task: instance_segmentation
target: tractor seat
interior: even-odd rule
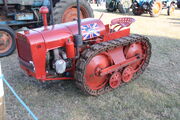
[[[118,24],[122,27],[121,28],[127,27],[130,26],[134,21],[135,23],[135,19],[130,17],[121,17],[123,18],[118,18],[111,20],[111,22],[110,26],[112,26]]]

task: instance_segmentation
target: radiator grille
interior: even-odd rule
[[[23,35],[18,33],[16,38],[17,40],[16,39],[17,45],[17,46],[19,57],[25,61],[30,62],[28,61],[32,61],[32,57],[30,43],[29,45],[28,38],[27,37]]]

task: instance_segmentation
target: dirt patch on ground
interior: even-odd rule
[[[98,97],[86,96],[82,94],[80,90],[76,88],[74,82],[70,81],[57,81],[43,84],[32,78],[30,78],[23,73],[19,66],[16,51],[12,56],[1,58],[3,72],[7,80],[14,88],[20,96],[27,104],[37,116],[41,120],[112,120],[116,120],[147,119],[155,120],[159,119],[168,120],[180,120],[180,55],[180,11],[178,8],[173,16],[167,16],[165,11],[158,17],[153,18],[148,15],[134,16],[132,14],[126,15],[135,18],[136,22],[131,27],[131,32],[148,36],[152,44],[152,55],[150,64],[144,74],[138,79],[111,92],[105,94]],[[32,119],[11,93],[7,87],[5,86],[7,118],[9,120],[23,120]],[[111,19],[124,16],[117,13],[107,13],[102,7],[98,8],[94,5],[95,18],[99,18],[102,12],[105,12],[102,19],[105,23],[109,23]]]

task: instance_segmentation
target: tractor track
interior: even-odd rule
[[[147,48],[147,56],[145,59],[145,61],[141,68],[134,74],[133,79],[133,80],[139,77],[145,70],[145,69],[149,63],[149,60],[151,56],[151,45],[148,38],[140,35],[134,34],[132,35],[130,35],[130,36],[117,39],[93,45],[89,48],[81,53],[79,60],[77,60],[76,66],[76,70],[75,75],[76,83],[77,87],[81,89],[85,94],[92,95],[96,96],[107,92],[113,90],[107,83],[106,86],[98,90],[93,90],[89,89],[85,82],[84,77],[86,69],[86,65],[88,64],[91,59],[91,58],[100,53],[104,51],[110,50],[115,48],[118,47],[122,46],[126,46],[135,42],[142,42],[146,44]],[[123,84],[125,84],[124,82]]]

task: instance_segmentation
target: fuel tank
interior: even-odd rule
[[[61,47],[65,47],[65,44],[68,39],[74,40],[74,39],[73,35],[78,34],[78,26],[76,21],[72,22],[71,22],[60,24],[49,26],[47,28],[43,27],[26,31],[17,33],[17,38],[16,40],[20,64],[23,69],[30,75],[32,75],[38,79],[39,78],[45,78],[46,76],[46,72],[45,68],[46,62],[46,53],[50,50]],[[83,41],[84,40],[92,39],[99,36],[103,36],[106,34],[106,30],[104,25],[100,20],[92,18],[86,18],[88,19],[83,19],[81,25],[81,29],[83,37]]]

